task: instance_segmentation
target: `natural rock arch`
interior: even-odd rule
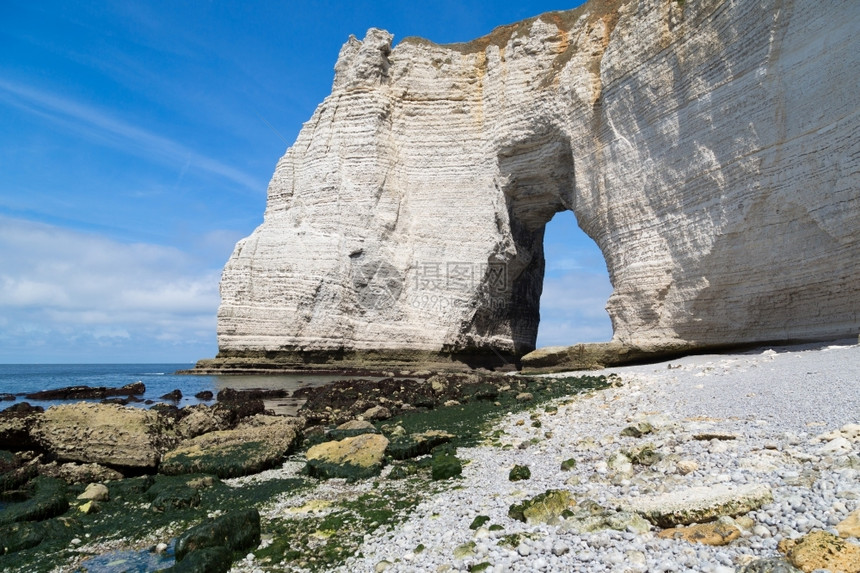
[[[568,208],[604,254],[614,290],[607,305],[615,334],[608,350],[621,357],[750,343],[855,336],[860,328],[860,145],[858,111],[856,29],[860,5],[850,0],[825,4],[752,1],[602,0],[571,11],[548,14],[499,29],[471,43],[443,46],[408,38],[392,50],[390,33],[371,29],[363,41],[351,38],[339,53],[333,89],[278,164],[270,185],[264,224],[238,244],[222,276],[218,331],[220,361],[213,366],[268,360],[284,364],[396,362],[478,357],[507,361],[533,347],[543,266],[542,228],[555,212]]]

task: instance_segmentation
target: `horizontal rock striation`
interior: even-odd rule
[[[614,291],[606,306],[614,327],[613,343],[645,354],[744,343],[856,336],[860,326],[860,140],[857,31],[860,5],[855,2],[600,0],[571,11],[551,13],[508,26],[467,44],[439,45],[409,37],[392,49],[390,33],[371,28],[362,42],[352,36],[339,53],[332,90],[278,164],[270,183],[264,223],[237,245],[223,272],[218,323],[219,359],[208,367],[271,361],[298,366],[311,363],[409,362],[439,355],[453,360],[479,354],[501,362],[534,349],[544,269],[544,225],[559,211],[570,210],[603,252]]]

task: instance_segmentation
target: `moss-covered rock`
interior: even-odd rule
[[[470,525],[469,528],[473,530],[476,530],[484,525],[490,521],[490,517],[485,515],[477,515],[474,519]]]
[[[622,430],[620,434],[621,436],[639,438],[644,435],[652,433],[654,430],[653,426],[649,423],[643,421],[627,427]]]
[[[378,475],[381,470],[384,459],[385,450],[389,443],[387,438],[378,434],[363,434],[358,436],[318,444],[309,449],[306,455],[307,461],[307,471],[309,475],[323,479],[338,477],[346,478],[352,480],[361,479]]]
[[[476,543],[472,541],[465,543],[460,545],[454,548],[453,553],[454,559],[462,560],[471,557],[475,556],[476,547]]]
[[[442,450],[434,453],[431,462],[431,478],[436,481],[453,478],[462,475],[462,462],[449,450]]]
[[[39,476],[30,482],[30,498],[26,501],[9,505],[0,515],[0,524],[7,524],[25,521],[40,521],[63,514],[68,510],[69,506],[66,496],[66,485],[62,480]]]
[[[403,460],[429,454],[437,446],[450,442],[455,436],[447,432],[435,430],[431,430],[425,432],[398,437],[395,437],[390,440],[385,453],[392,458],[398,460]]]
[[[571,506],[573,500],[569,491],[563,490],[549,490],[532,498],[526,500],[521,503],[511,505],[508,514],[511,518],[531,524],[536,523],[545,523],[560,515]]]
[[[531,473],[529,467],[525,465],[516,465],[509,471],[509,481],[518,481],[530,479]]]
[[[561,463],[560,469],[563,471],[570,471],[576,468],[576,460],[572,458],[565,460]]]
[[[171,484],[164,487],[160,487],[156,486],[150,489],[147,493],[151,500],[151,507],[154,511],[163,512],[186,508],[197,507],[200,505],[201,499],[199,491],[185,484]]]
[[[640,533],[648,532],[651,528],[651,524],[638,514],[627,511],[617,511],[603,508],[594,502],[586,503],[565,515],[566,519],[562,526],[564,530],[579,534],[589,533],[606,530],[629,531]]]
[[[188,530],[179,537],[176,543],[175,553],[177,561],[182,561],[186,556],[205,548],[223,547],[231,551],[243,551],[254,548],[260,543],[260,513],[254,508],[250,509],[233,511],[214,519],[200,524]]]
[[[164,474],[171,475],[194,473],[207,473],[223,478],[237,477],[256,473],[277,466],[283,459],[284,455],[299,442],[302,419],[259,415],[242,422],[236,429],[212,432],[184,441],[163,456],[159,471]]]
[[[496,384],[484,383],[477,383],[464,385],[461,394],[462,398],[467,401],[472,400],[486,400],[491,401],[496,399],[499,394],[498,386]]]
[[[176,562],[174,566],[162,571],[162,573],[226,573],[232,568],[233,554],[227,547],[217,546],[195,550],[191,552],[181,561]]]
[[[36,476],[38,472],[38,467],[34,464],[30,464],[12,469],[0,475],[0,492],[4,492],[16,489],[22,486]]]
[[[0,450],[0,474],[6,473],[20,466],[20,460],[12,452],[4,450]]]
[[[379,430],[369,422],[357,420],[351,420],[340,425],[326,433],[326,440],[331,441],[340,440],[349,437],[353,437],[364,434],[379,433]]]
[[[652,444],[646,444],[632,449],[627,452],[627,456],[633,464],[648,466],[652,465],[660,460],[663,457],[657,452],[656,452]]]
[[[0,555],[14,553],[37,546],[46,539],[63,540],[69,539],[79,531],[79,525],[76,520],[65,518],[59,518],[36,522],[22,522],[8,524],[0,527]]]
[[[419,469],[418,465],[414,463],[406,463],[404,464],[399,464],[394,466],[388,474],[388,479],[395,480],[403,479],[417,474]]]

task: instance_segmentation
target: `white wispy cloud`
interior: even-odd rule
[[[582,342],[609,341],[612,336],[611,322],[605,308],[606,303],[612,292],[612,288],[606,275],[595,271],[581,270],[577,272],[570,272],[558,277],[545,277],[540,309],[541,318],[537,346],[571,345]]]
[[[0,79],[0,97],[10,104],[52,122],[61,127],[79,133],[87,133],[100,143],[114,146],[136,155],[156,159],[162,162],[185,162],[195,168],[226,179],[254,192],[263,192],[266,188],[265,183],[242,171],[213,158],[207,156],[171,139],[136,126],[113,116],[104,110],[22,84]]]
[[[126,244],[96,235],[66,229],[50,225],[0,216],[0,250],[3,254],[0,274],[0,360],[14,363],[16,352],[25,357],[29,349],[66,346],[79,349],[90,343],[98,347],[110,346],[133,353],[134,348],[150,347],[154,350],[169,348],[173,345],[208,349],[205,354],[213,354],[220,269],[207,268],[192,257],[175,248],[142,243]],[[188,356],[189,361],[203,354]],[[97,355],[88,360],[101,361]]]

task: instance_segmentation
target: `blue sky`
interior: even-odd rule
[[[0,362],[189,362],[216,354],[215,325],[220,270],[238,239],[249,234],[262,220],[267,184],[277,161],[330,90],[337,53],[350,34],[360,37],[372,26],[388,29],[398,39],[417,35],[442,43],[471,40],[501,25],[552,10],[571,8],[576,2],[496,2],[469,0],[411,3],[387,1],[251,2],[27,2],[12,0],[0,4],[0,324]],[[576,227],[572,214],[560,214],[548,227],[546,242],[548,261],[539,345],[609,339],[612,330],[603,307],[611,291],[600,252]]]

